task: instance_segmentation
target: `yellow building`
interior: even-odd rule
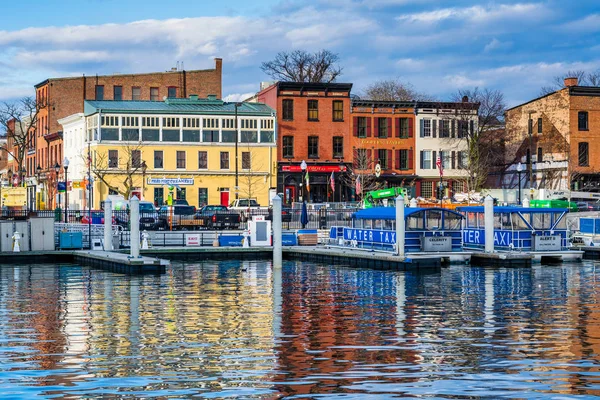
[[[78,172],[80,176],[69,176],[69,181],[80,179],[86,184],[90,175],[93,183],[93,207],[97,209],[108,194],[120,194],[127,198],[135,195],[158,206],[164,204],[171,191],[174,199],[186,199],[190,205],[219,204],[228,205],[236,198],[253,198],[266,207],[270,202],[270,195],[275,193],[276,175],[275,111],[267,105],[256,103],[238,103],[224,102],[211,95],[204,100],[192,95],[189,99],[169,98],[164,101],[86,101],[82,120],[86,134],[85,147],[76,149],[65,146],[65,154],[78,153],[85,161],[83,168]],[[85,200],[89,199],[89,192],[79,196]],[[89,151],[91,161],[87,160]]]

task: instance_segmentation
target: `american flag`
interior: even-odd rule
[[[356,184],[356,193],[359,194],[361,193],[361,187],[360,176],[357,176],[355,186]]]
[[[437,159],[436,164],[439,170],[440,176],[441,177],[443,177],[443,166],[441,156],[442,155],[438,155]]]
[[[330,184],[332,192],[335,192],[335,183],[334,172],[332,172],[331,175],[330,180]]]

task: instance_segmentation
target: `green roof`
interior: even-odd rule
[[[225,102],[212,96],[205,99],[200,99],[194,96],[190,96],[190,98],[169,98],[164,101],[132,101],[86,100],[84,106],[84,114],[87,116],[100,112],[105,113],[136,114],[181,114],[214,115],[235,115],[235,102]],[[245,103],[238,103],[238,115],[243,116],[270,116],[275,114],[275,110],[263,103]]]

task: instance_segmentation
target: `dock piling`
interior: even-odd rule
[[[484,227],[485,247],[485,253],[494,253],[494,211],[493,198],[489,195],[485,197],[484,204],[484,221],[485,229]]]
[[[277,194],[272,198],[273,204],[272,220],[273,224],[273,268],[282,268],[282,219],[281,215],[282,211],[282,200]]]
[[[139,223],[140,219],[139,212],[139,204],[140,202],[137,196],[133,196],[130,201],[130,253],[131,257],[136,258],[140,257],[140,234]]]
[[[405,257],[405,206],[404,197],[400,194],[396,199],[395,206],[396,204],[396,254],[401,257]]]
[[[104,251],[112,251],[112,200],[108,199],[104,201]]]

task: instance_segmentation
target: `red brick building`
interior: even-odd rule
[[[340,176],[352,162],[350,118],[350,92],[353,84],[345,83],[321,83],[279,82],[260,91],[254,98],[259,102],[264,103],[277,110],[278,179],[277,192],[284,194],[284,202],[289,204],[293,201],[299,201],[303,196],[313,202],[344,201],[349,199],[349,189],[344,186]],[[334,174],[335,190],[331,190],[330,179]],[[306,172],[309,176],[309,191],[306,187]],[[302,170],[302,161],[306,162],[307,171]]]
[[[414,102],[398,102],[363,100],[353,100],[351,110],[352,150],[354,162],[353,168],[361,170],[368,170],[375,174],[375,168],[378,163],[381,168],[381,174],[376,183],[383,187],[390,187],[403,186],[410,190],[414,188],[415,174],[414,156],[415,150],[415,123]]]
[[[214,69],[188,71],[182,70],[174,70],[166,72],[73,77],[48,79],[36,85],[36,97],[40,104],[48,104],[39,113],[34,146],[29,150],[25,165],[27,176],[35,176],[38,165],[42,169],[41,179],[42,183],[48,174],[52,173],[54,164],[63,164],[62,133],[59,119],[84,111],[84,100],[137,100],[162,101],[164,97],[187,98],[191,93],[203,98],[210,94],[222,98],[222,59],[216,57]]]

